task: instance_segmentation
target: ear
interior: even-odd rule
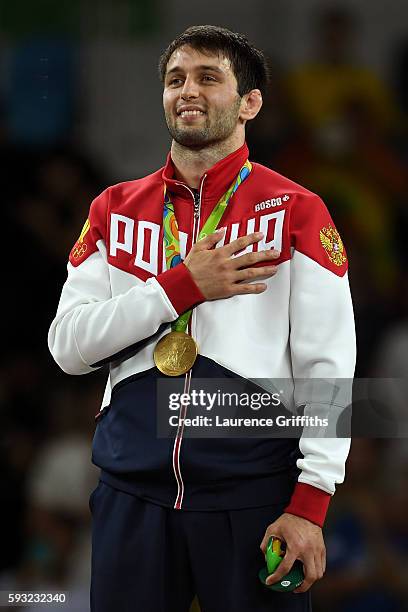
[[[248,93],[243,95],[241,102],[241,107],[239,116],[242,121],[248,121],[254,119],[260,110],[262,106],[263,102],[262,95],[259,89],[253,89]]]

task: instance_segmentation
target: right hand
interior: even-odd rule
[[[220,241],[223,235],[222,230],[211,234],[194,244],[184,261],[198,287],[207,300],[213,300],[225,298],[241,294],[256,294],[264,292],[267,287],[266,283],[251,282],[263,278],[269,278],[276,274],[277,266],[266,266],[252,267],[260,262],[277,259],[281,253],[275,250],[270,250],[248,253],[236,257],[232,256],[250,245],[258,242],[263,238],[263,234],[259,232],[238,238],[225,246],[215,249],[215,245]],[[246,283],[242,281],[252,281]]]

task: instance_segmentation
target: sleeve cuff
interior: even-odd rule
[[[205,301],[205,298],[196,284],[190,272],[183,262],[174,267],[158,275],[156,279],[160,284],[164,290],[178,314],[179,315],[185,312],[194,306]]]
[[[322,527],[324,523],[331,498],[330,494],[320,489],[305,483],[297,482],[289,504],[284,511],[288,513],[302,517]]]

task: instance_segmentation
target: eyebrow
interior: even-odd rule
[[[195,70],[208,70],[223,74],[222,70],[216,66],[206,65],[200,65],[195,68]],[[175,66],[175,67],[167,71],[166,76],[178,72],[184,72],[183,68],[179,66]]]

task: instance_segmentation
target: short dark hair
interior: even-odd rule
[[[237,87],[238,93],[241,97],[253,89],[258,89],[265,95],[269,78],[267,61],[263,53],[251,44],[245,35],[233,32],[221,27],[209,25],[201,25],[199,26],[191,26],[171,42],[160,58],[158,67],[160,79],[164,83],[168,61],[175,50],[186,44],[201,52],[220,53],[230,60],[234,74],[237,80]]]

